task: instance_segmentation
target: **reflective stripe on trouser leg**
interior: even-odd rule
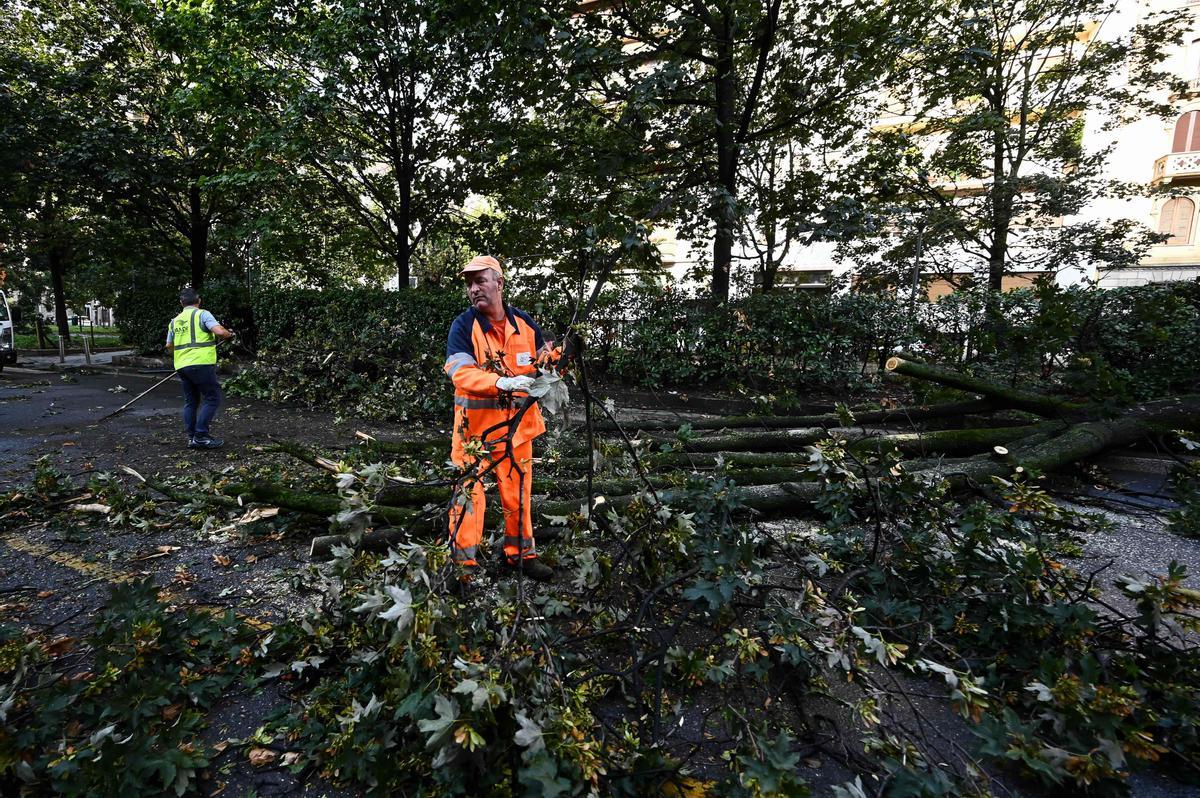
[[[504,550],[506,558],[515,558],[523,554],[526,558],[535,556],[531,507],[532,463],[532,440],[513,447],[513,454],[523,474],[519,473],[511,461],[505,461],[493,472],[496,476],[501,498],[505,523]],[[498,447],[493,456],[501,456],[504,448]],[[521,512],[522,492],[523,496],[523,513]]]
[[[470,508],[464,513],[464,507],[456,505],[451,508],[449,515],[450,532],[457,531],[452,548],[453,559],[458,563],[470,565],[476,564],[477,547],[482,540],[485,510],[485,498],[483,486],[480,481],[475,481],[471,494]]]

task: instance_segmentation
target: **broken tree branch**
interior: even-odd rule
[[[855,424],[870,425],[888,423],[908,423],[987,412],[997,409],[998,403],[986,399],[931,405],[923,405],[854,413]],[[712,430],[746,428],[771,429],[841,426],[845,423],[841,415],[834,413],[813,415],[783,416],[734,416],[691,421],[685,422],[694,430]],[[659,431],[676,429],[684,423],[676,420],[654,420],[631,423],[628,428],[643,431]],[[596,424],[596,430],[612,431],[612,424]]]
[[[1077,417],[1089,410],[1087,406],[1028,391],[1004,386],[950,369],[908,360],[894,356],[886,361],[885,370],[912,378],[933,382],[984,396],[1006,406],[1027,411],[1050,418]]]

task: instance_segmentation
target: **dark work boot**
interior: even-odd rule
[[[553,581],[555,574],[554,570],[535,557],[519,560],[506,558],[503,562],[504,571],[514,576],[519,570],[527,578],[540,582],[548,582]]]

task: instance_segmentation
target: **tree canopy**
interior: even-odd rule
[[[1081,129],[1162,111],[1163,59],[1180,34],[1179,15],[1150,18],[1124,38],[1100,35],[1112,0],[991,5],[970,0],[819,3],[795,0],[622,3],[348,0],[318,6],[245,0],[232,3],[64,0],[32,0],[3,10],[3,204],[4,260],[16,283],[30,292],[106,296],[124,286],[264,282],[313,286],[445,279],[448,259],[473,248],[603,282],[612,272],[660,267],[653,230],[668,229],[701,252],[694,270],[720,302],[740,278],[769,292],[786,255],[817,241],[838,242],[844,256],[895,284],[896,269],[911,261],[917,229],[928,261],[975,260],[994,291],[1005,272],[1032,267],[1133,263],[1154,236],[1135,223],[1056,224],[1114,188],[1101,179],[1107,152],[1082,149]],[[881,108],[899,104],[907,121],[881,129]]]

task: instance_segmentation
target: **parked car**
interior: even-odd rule
[[[15,344],[15,333],[12,315],[4,292],[0,290],[0,372],[5,364],[15,364],[17,359]]]

